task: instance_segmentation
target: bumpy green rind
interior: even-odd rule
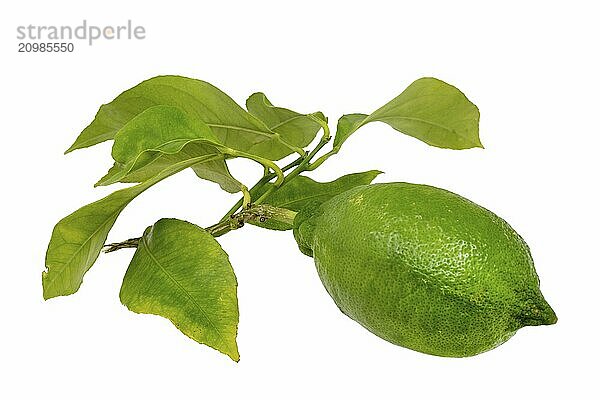
[[[299,213],[295,222],[294,234],[302,252],[314,258],[318,273],[325,287],[341,311],[387,341],[421,352],[440,356],[457,357],[473,356],[502,344],[523,326],[555,324],[557,317],[542,295],[530,251],[523,239],[503,220],[491,212],[456,194],[434,187],[404,183],[387,183],[361,186],[340,194],[315,209],[308,209]]]

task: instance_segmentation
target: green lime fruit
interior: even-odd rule
[[[519,329],[526,326],[555,324],[558,319],[539,289],[539,281],[528,246],[524,241],[505,221],[486,209],[458,195],[435,187],[405,183],[384,183],[356,187],[314,207],[307,207],[298,214],[294,222],[294,235],[302,251],[314,258],[318,273],[326,289],[341,311],[381,338],[398,345],[428,354],[451,357],[472,356],[492,349],[508,340]]]

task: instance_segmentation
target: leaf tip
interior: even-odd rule
[[[103,177],[98,180],[93,186],[95,188],[102,186],[107,186],[118,182],[120,180],[113,178],[115,177],[110,176],[110,172]]]
[[[240,357],[239,352],[237,348],[237,343],[234,347],[234,350],[231,352],[227,352],[227,354],[234,362],[239,363],[240,359]]]
[[[365,173],[369,184],[373,182],[379,175],[384,174],[384,172],[379,170],[370,170]]]
[[[240,361],[240,356],[236,338],[237,336],[237,326],[235,335],[224,339],[219,345],[208,344],[203,341],[198,341],[197,339],[191,338],[201,344],[205,344],[214,349],[227,356],[232,360],[237,363]]]
[[[485,148],[481,141],[481,140],[478,134],[477,134],[473,141],[471,148],[479,148],[483,149]]]

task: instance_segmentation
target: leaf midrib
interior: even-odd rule
[[[238,126],[224,124],[220,124],[208,123],[206,125],[212,128],[213,127],[227,129],[242,131],[246,132],[253,133],[270,138],[276,138],[277,135],[274,133],[269,133],[251,129],[249,128],[245,128]]]
[[[202,313],[209,324],[217,334],[223,345],[226,346],[229,351],[231,351],[229,344],[225,341],[224,337],[220,331],[209,317],[204,310],[184,287],[167,271],[158,260],[150,250],[149,246],[147,242],[147,237],[143,235],[141,242],[144,249],[152,260],[160,269],[192,302],[197,309]]]
[[[270,127],[269,128],[269,129],[274,130],[297,119],[299,119],[303,117],[305,117],[305,115],[301,114],[295,116],[284,120]]]
[[[366,122],[363,122],[359,127],[369,122],[375,121],[386,122],[385,119],[397,119],[410,121],[414,121],[440,128],[451,133],[455,133],[455,130],[453,129],[437,123],[423,119],[414,117],[398,116],[389,116],[387,117],[381,117],[372,119],[366,118]]]

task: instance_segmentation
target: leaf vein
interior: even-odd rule
[[[154,255],[151,251],[148,245],[146,236],[144,236],[141,241],[144,249],[150,257],[151,259],[160,269],[184,294],[193,304],[197,309],[205,318],[208,323],[213,329],[217,334],[223,345],[229,348],[229,346],[220,331],[209,317],[203,308],[189,292],[182,286],[180,282],[175,279],[162,265]]]

